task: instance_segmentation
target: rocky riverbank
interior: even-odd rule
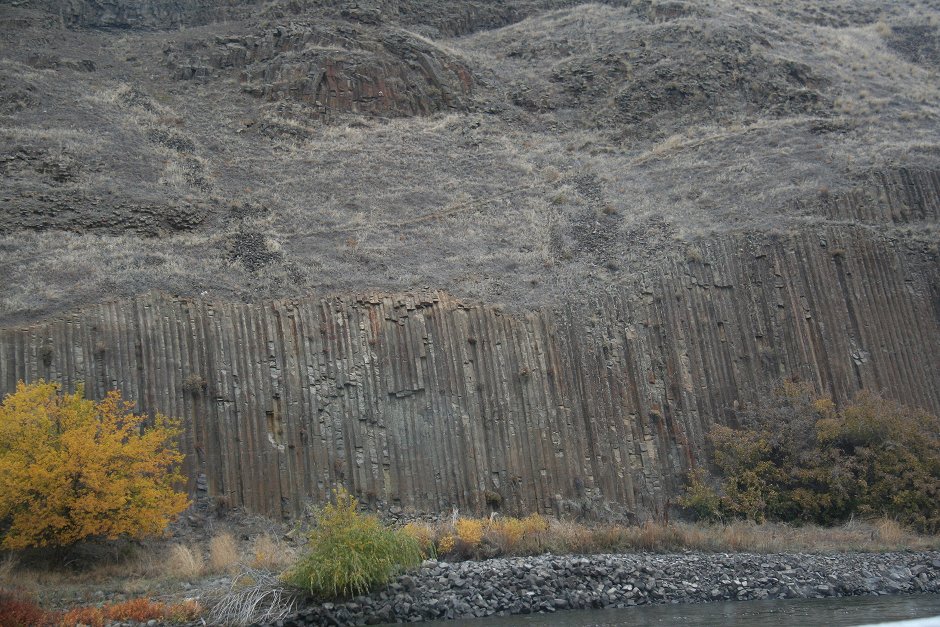
[[[426,561],[419,570],[400,577],[384,590],[343,603],[327,603],[308,607],[277,626],[322,625],[354,625],[551,612],[570,609],[625,607],[646,604],[680,602],[686,603],[777,598],[804,598],[929,592],[940,593],[940,552],[809,554],[712,554],[688,552],[679,554],[641,554],[582,556],[545,556],[453,563]]]

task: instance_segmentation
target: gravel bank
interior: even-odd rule
[[[902,553],[856,553],[825,555],[795,554],[710,554],[689,552],[678,554],[638,554],[582,556],[543,556],[454,563],[427,561],[419,570],[400,577],[384,590],[343,603],[327,603],[308,607],[277,626],[282,627],[305,625],[354,625],[536,613],[570,609],[623,607],[653,603],[822,597],[925,592],[940,593],[940,552]]]

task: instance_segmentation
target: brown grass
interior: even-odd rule
[[[58,624],[64,626],[85,625],[91,627],[103,627],[105,623],[105,618],[103,610],[97,607],[78,607],[70,610],[65,613]]]
[[[106,606],[102,609],[105,619],[112,621],[129,621],[144,622],[154,619],[158,620],[164,618],[166,614],[167,608],[165,604],[153,601],[148,598],[138,598]]]
[[[12,586],[14,573],[19,562],[18,558],[14,554],[9,554],[0,559],[0,586]]]
[[[269,585],[295,559],[295,550],[268,534],[261,534],[245,542],[239,542],[234,534],[222,531],[203,543],[157,543],[144,547],[130,545],[124,550],[101,551],[99,547],[87,548],[85,557],[77,558],[78,569],[25,560],[12,554],[0,557],[0,590],[15,592],[0,595],[0,627],[5,627],[3,616],[40,612],[41,619],[20,621],[21,624],[73,624],[102,625],[110,621],[147,621],[192,622],[206,611],[199,603],[188,599],[177,603],[151,601],[151,597],[177,591],[179,581],[194,581],[218,574],[236,575],[238,581],[246,581],[245,573],[251,573],[254,578],[264,577]],[[45,612],[42,607],[66,607],[97,590],[104,590],[107,596],[120,594],[131,600],[99,607],[73,607],[64,613]],[[279,592],[269,591],[275,598]]]
[[[909,531],[893,520],[851,521],[838,527],[796,526],[779,523],[756,524],[742,521],[711,525],[680,523],[665,524],[652,522],[631,526],[604,524],[589,526],[575,522],[552,519],[546,529],[529,529],[508,538],[505,529],[488,527],[479,542],[473,543],[464,542],[461,551],[453,541],[454,532],[446,522],[424,531],[424,535],[433,538],[439,554],[457,559],[497,555],[532,555],[547,552],[559,554],[590,554],[640,551],[665,552],[688,550],[711,552],[755,552],[759,553],[796,552],[824,553],[854,551],[871,552],[907,550],[940,550],[940,536],[926,536]]]
[[[148,598],[136,598],[122,602],[101,606],[86,606],[76,607],[59,615],[37,609],[39,613],[33,612],[29,622],[9,623],[13,625],[59,625],[66,627],[82,624],[91,627],[101,627],[112,622],[128,622],[145,623],[151,620],[162,622],[182,623],[196,620],[204,610],[194,599],[174,604],[167,604],[153,601]],[[3,621],[0,625],[7,625]]]
[[[170,549],[165,565],[165,572],[170,576],[185,580],[197,579],[205,572],[206,564],[202,553],[197,547],[193,547],[180,544],[174,544]]]
[[[203,544],[166,543],[143,547],[132,547],[128,550],[77,558],[80,569],[64,568],[36,561],[28,562],[11,553],[0,558],[0,588],[19,591],[36,597],[45,602],[79,596],[90,590],[106,589],[132,598],[153,594],[155,589],[181,580],[191,581],[213,574],[231,574],[248,568],[278,573],[285,569],[295,557],[295,551],[265,533],[240,544],[231,533],[221,532]]]
[[[250,555],[250,566],[255,569],[266,570],[277,572],[283,571],[296,557],[295,551],[290,547],[278,541],[268,534],[262,534],[253,539]]]
[[[213,537],[210,541],[209,546],[209,570],[214,573],[230,573],[237,569],[239,558],[239,550],[236,542],[231,533],[223,533]]]

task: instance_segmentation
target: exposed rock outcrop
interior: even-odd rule
[[[179,50],[170,46],[164,53],[171,72],[180,79],[207,79],[220,72],[237,72],[245,91],[267,100],[289,100],[311,105],[311,114],[322,116],[335,112],[405,115],[429,114],[437,111],[465,110],[473,82],[469,69],[461,62],[429,42],[404,31],[386,28],[379,32],[362,25],[313,22],[300,24],[292,22],[289,26],[274,26],[256,34],[247,36],[217,37],[210,43],[199,40],[187,43]]]
[[[682,487],[685,472],[706,455],[705,434],[783,377],[800,377],[843,402],[862,388],[940,412],[940,151],[935,0],[754,1],[615,0],[587,4],[569,0],[20,0],[0,6],[0,276],[0,394],[43,376],[100,397],[115,386],[142,408],[183,417],[190,488],[260,512],[290,517],[341,483],[370,503],[413,511],[486,510],[485,492],[497,492],[508,510],[641,517],[663,511]]]
[[[35,0],[31,4],[45,7],[50,13],[57,14],[66,26],[84,28],[169,29],[187,25],[196,25],[245,16],[247,7],[257,4],[255,0]]]
[[[441,293],[314,299],[253,305],[191,301],[159,296],[112,302],[39,325],[0,332],[0,392],[12,391],[17,379],[53,378],[71,387],[79,380],[96,397],[115,387],[148,411],[160,411],[186,419],[187,470],[194,484],[203,475],[209,492],[254,510],[277,515],[299,514],[308,499],[322,499],[340,482],[368,501],[398,505],[412,511],[483,510],[486,489],[500,493],[508,510],[642,517],[663,509],[679,490],[688,467],[703,455],[706,431],[782,376],[799,376],[845,400],[862,386],[940,412],[940,335],[938,251],[910,249],[857,228],[829,228],[777,239],[745,235],[705,245],[700,258],[677,263],[635,284],[612,286],[608,296],[519,316],[457,301]],[[186,386],[196,376],[206,387]]]

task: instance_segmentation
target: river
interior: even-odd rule
[[[940,595],[928,594],[924,595],[897,595],[812,599],[766,600],[760,601],[729,601],[710,603],[650,605],[618,609],[561,611],[550,614],[522,615],[483,618],[479,619],[428,622],[424,625],[443,627],[620,627],[662,625],[676,625],[686,627],[791,627],[813,625],[837,627],[940,616]]]

